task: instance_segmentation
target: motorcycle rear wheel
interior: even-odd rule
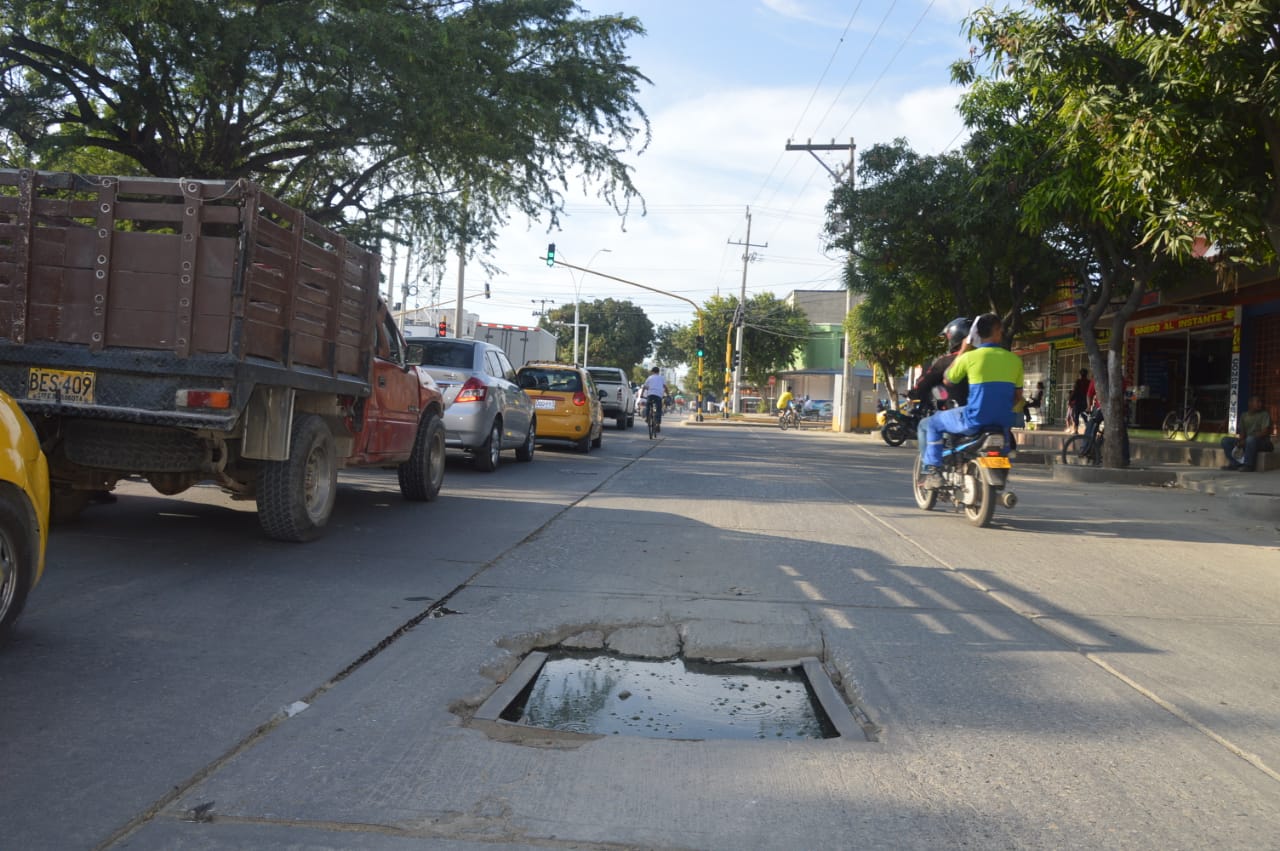
[[[894,447],[902,445],[909,436],[906,427],[899,421],[895,420],[891,420],[884,425],[881,430],[881,436],[885,443]]]
[[[964,506],[964,513],[970,523],[980,528],[988,525],[993,516],[995,507],[995,492],[983,477],[982,472],[976,463],[971,462],[966,469],[966,474],[975,477],[975,499],[972,504]]]
[[[937,500],[937,490],[922,488],[919,483],[923,475],[921,457],[917,454],[913,470],[912,487],[916,504],[921,510],[928,511],[933,508]]]

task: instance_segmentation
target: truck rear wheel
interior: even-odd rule
[[[410,458],[398,468],[399,483],[402,495],[407,501],[433,501],[442,487],[445,469],[446,445],[446,430],[440,417],[433,414],[420,423],[418,432]]]
[[[334,440],[321,417],[311,414],[301,414],[293,422],[289,457],[285,460],[263,462],[258,476],[257,505],[260,524],[267,536],[277,540],[296,542],[312,540],[320,535],[331,514],[336,497],[337,469]]]

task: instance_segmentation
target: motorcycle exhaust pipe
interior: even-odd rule
[[[1013,492],[1002,492],[1000,499],[1003,506],[1008,509],[1013,509],[1017,503],[1017,497]]]

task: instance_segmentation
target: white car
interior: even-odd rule
[[[601,400],[604,416],[614,418],[617,430],[623,430],[634,425],[637,409],[635,396],[624,371],[620,368],[591,366],[587,369],[598,389],[605,392]]]

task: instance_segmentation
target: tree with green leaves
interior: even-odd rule
[[[898,394],[906,390],[896,387],[896,378],[915,366],[930,362],[944,351],[937,333],[951,317],[934,306],[910,299],[907,287],[901,293],[890,287],[876,287],[858,302],[846,317],[844,327],[850,341],[851,357],[874,365],[886,382],[891,403],[896,406]],[[921,328],[934,328],[933,335],[921,334]]]
[[[1053,239],[1075,256],[1076,315],[1112,435],[1124,434],[1123,395],[1109,390],[1122,386],[1123,329],[1147,292],[1177,280],[1186,273],[1177,254],[1166,244],[1144,239],[1144,225],[1163,202],[1161,198],[1134,196],[1118,203],[1105,140],[1099,140],[1087,118],[1089,93],[1100,78],[1107,78],[1116,91],[1142,85],[1140,67],[1133,62],[1134,41],[1105,26],[1077,26],[1060,15],[1021,10],[997,13],[984,8],[970,20],[970,34],[980,48],[972,58],[953,67],[954,77],[970,86],[962,108],[969,126],[1004,142],[997,147],[1011,171],[1021,170],[1028,184],[1019,216],[1024,229]],[[1104,464],[1114,467],[1122,464],[1122,440],[1109,440],[1104,447]],[[1103,321],[1109,321],[1111,336],[1105,354],[1098,345],[1096,330]],[[989,61],[985,76],[976,72],[978,60]]]
[[[165,177],[252,178],[321,222],[367,240],[383,236],[394,220],[413,222],[433,239],[426,252],[437,258],[462,243],[484,254],[512,211],[557,223],[572,174],[623,214],[638,196],[623,154],[648,143],[648,121],[635,96],[646,79],[628,59],[627,40],[644,33],[638,19],[616,15],[587,16],[573,0],[413,0],[343,3],[326,0],[227,0],[220,2],[155,3],[150,0],[10,0],[0,14],[0,124],[11,165],[58,166],[79,150],[102,150],[144,172]]]
[[[1050,243],[1018,226],[1022,191],[1015,174],[1005,174],[988,150],[971,144],[962,151],[922,157],[901,138],[893,143],[872,146],[861,154],[857,183],[838,186],[828,207],[828,236],[831,246],[847,252],[846,286],[867,296],[881,288],[892,290],[863,310],[863,318],[878,315],[915,334],[909,348],[920,349],[935,340],[939,323],[958,315],[973,316],[985,312],[1000,313],[1012,337],[1022,331],[1026,315],[1064,275],[1064,262]],[[890,318],[880,311],[893,308],[901,313]]]
[[[1011,17],[986,10],[976,19],[980,33],[997,24],[1005,36],[1004,53],[1023,74],[1070,73],[1070,87],[1055,93],[1059,114],[1077,136],[1087,134],[1097,141],[1097,162],[1111,207],[1140,219],[1140,241],[1164,253],[1186,259],[1210,242],[1216,243],[1221,257],[1252,263],[1271,263],[1280,251],[1280,97],[1275,81],[1280,74],[1280,7],[1268,0],[1215,0],[1211,2],[1135,2],[1131,0],[1036,0],[1025,14]]]
[[[644,362],[654,340],[654,327],[642,308],[631,301],[608,299],[580,303],[578,311],[579,323],[588,326],[585,362],[589,365],[610,366],[619,367],[630,375],[635,366]],[[557,357],[564,362],[572,361],[574,305],[568,304],[550,310],[540,321],[540,325],[557,335]],[[585,331],[579,330],[580,348]]]

